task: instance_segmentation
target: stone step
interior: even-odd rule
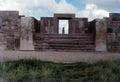
[[[68,48],[64,47],[41,47],[37,46],[39,47],[35,47],[35,50],[45,50],[43,49],[48,50],[76,50],[89,51],[90,50],[95,51],[95,48],[85,48],[81,47],[83,48],[79,48],[69,47],[70,48],[66,47]]]
[[[80,44],[78,45],[87,44],[95,44],[95,42],[93,41],[55,41],[57,40],[53,41],[46,41],[42,40],[44,41],[40,41],[36,40],[38,41],[34,41],[34,44],[40,44],[44,43],[51,44]]]
[[[58,35],[54,34],[47,34],[49,35],[45,34],[35,34],[34,38],[35,36],[35,39],[44,38],[67,38],[65,39],[71,38],[69,39],[74,39],[77,38],[75,39],[80,38],[78,39],[83,38],[93,38],[93,35],[64,35],[56,34]]]
[[[59,37],[55,38],[48,38],[50,37],[46,38],[42,38],[41,37],[33,39],[36,40],[93,40],[95,39],[88,37],[90,38],[62,38],[64,37],[60,38]]]
[[[45,50],[43,49],[47,50],[46,49],[50,50],[48,49],[52,50],[50,49],[55,50],[83,50],[81,51],[86,50],[86,51],[90,50],[94,51],[95,49],[95,42],[92,34],[74,34],[64,35],[60,34],[62,35],[58,34],[36,34],[34,38],[35,51],[36,50]]]
[[[55,46],[62,47],[92,47],[90,46],[95,47],[93,44],[86,45],[82,44],[84,45],[74,44],[49,44],[45,43],[43,44],[37,44],[34,46],[40,46],[40,47],[44,46],[49,47],[57,47]]]
[[[41,37],[43,36],[39,37],[36,37],[35,35],[35,39],[42,39],[46,38],[47,40],[47,38],[58,39],[93,39],[93,37],[83,36],[76,36],[72,37],[68,36],[63,37],[61,36],[49,36],[43,37],[45,36]]]
[[[96,41],[92,40],[81,40],[69,39],[49,39],[47,40],[36,40],[33,42],[38,43],[94,43]]]
[[[34,35],[41,36],[45,35],[43,36],[54,36],[52,35],[57,36],[93,36],[95,34],[93,33],[78,33],[66,34],[57,34],[59,33],[53,34],[48,34],[40,33],[35,33]]]

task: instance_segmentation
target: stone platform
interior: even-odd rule
[[[107,61],[107,60],[111,61],[120,59],[120,55],[119,53],[115,53],[101,52],[86,52],[72,51],[66,52],[68,51],[4,51],[3,54],[4,54],[3,57],[4,61],[14,60],[25,59],[36,59],[44,61],[49,61],[57,63],[70,63],[81,62],[94,63],[100,61]]]

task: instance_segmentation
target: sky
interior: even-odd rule
[[[38,19],[40,19],[40,17],[53,17],[53,14],[56,13],[75,13],[76,15],[76,17],[82,17],[80,18],[86,17],[90,19],[88,20],[94,20],[92,19],[99,18],[108,17],[109,15],[109,13],[120,13],[120,0],[0,0],[0,10],[15,10],[19,11],[20,15],[33,16]]]
[[[69,21],[67,20],[59,20],[59,34],[64,34],[69,34]],[[64,29],[64,33],[63,33],[63,29]]]

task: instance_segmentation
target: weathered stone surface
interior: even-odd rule
[[[34,18],[32,17],[21,17],[21,31],[20,44],[20,50],[34,50],[33,39],[34,25]]]
[[[4,50],[5,49],[4,38],[2,33],[0,33],[0,50]]]
[[[116,45],[114,43],[115,41],[115,33],[108,33],[107,36],[107,47],[108,51],[113,52],[115,49],[112,47]]]
[[[18,49],[15,47],[20,45],[19,44],[15,45],[16,41],[16,39],[19,39],[19,12],[17,11],[0,11],[0,34],[2,38],[0,41],[1,45],[0,44],[1,49],[13,50]]]
[[[104,19],[96,19],[96,51],[107,51],[107,47],[106,42],[107,38],[106,40],[107,34],[107,21]]]
[[[110,13],[109,26],[112,30],[113,33],[120,33],[120,14],[118,13]]]
[[[110,13],[109,24],[108,23],[110,31],[108,34],[108,39],[107,37],[108,45],[107,44],[108,47],[108,51],[112,52],[110,51],[115,52],[120,52],[120,14],[118,13]]]
[[[86,33],[86,32],[88,29],[88,19],[86,18],[75,18],[75,33]]]
[[[52,17],[42,17],[40,23],[40,33],[53,34],[54,32],[53,19]]]

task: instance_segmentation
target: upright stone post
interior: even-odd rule
[[[2,18],[0,16],[0,50],[4,50],[5,48],[5,46],[4,41],[5,43],[4,38],[2,26]]]
[[[20,44],[20,50],[34,50],[33,39],[34,23],[34,18],[32,17],[21,17],[21,31]]]
[[[96,51],[107,51],[107,42],[106,44],[107,38],[107,23],[106,19],[96,19]]]

